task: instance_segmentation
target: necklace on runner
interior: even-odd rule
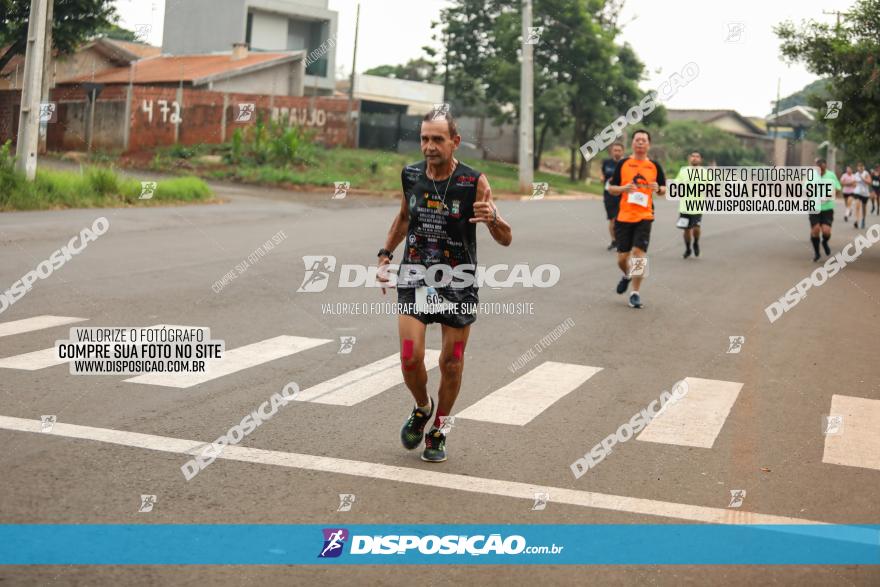
[[[457,161],[453,160],[453,167],[450,173],[449,177],[447,181],[446,187],[442,196],[439,193],[436,183],[432,177],[431,180],[434,186],[436,195],[441,198],[441,202],[443,210],[449,210],[445,202],[445,198],[448,192],[448,188],[450,184],[452,177],[457,166]]]

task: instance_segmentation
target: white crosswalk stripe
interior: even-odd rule
[[[38,370],[66,363],[70,359],[62,359],[58,358],[55,348],[50,348],[12,356],[0,359],[0,368],[33,371]]]
[[[742,383],[688,377],[684,380],[688,385],[687,394],[674,404],[667,404],[662,413],[658,414],[638,436],[636,440],[675,445],[711,448],[720,432],[743,385]]]
[[[833,395],[829,415],[842,417],[832,431],[826,430],[822,462],[826,463],[880,470],[880,400],[876,400],[842,395]]]
[[[283,335],[224,351],[222,359],[210,361],[205,373],[160,373],[139,375],[125,380],[126,382],[180,388],[187,388],[250,368],[301,352],[333,341],[329,339],[320,339]]]
[[[59,358],[54,345],[54,347],[12,356],[0,359],[0,368],[34,371],[51,367],[69,362],[71,360]],[[72,322],[63,322],[56,325],[61,325],[78,321],[84,321],[89,319],[71,318],[64,318]],[[162,325],[154,325],[147,328],[156,328]],[[50,318],[62,318],[64,317],[47,317]],[[63,339],[67,338],[66,332]]]
[[[295,396],[295,400],[333,405],[352,406],[371,398],[404,382],[400,366],[400,356],[396,353],[387,357],[364,366],[347,372],[300,392]],[[437,367],[440,351],[425,349],[425,366],[427,371]]]
[[[588,380],[602,369],[597,367],[547,361],[503,387],[493,392],[457,414],[459,418],[513,425],[526,425],[559,400]]]
[[[42,315],[29,318],[0,323],[0,337],[2,337],[50,328],[89,320],[85,318],[70,317],[49,315]]]

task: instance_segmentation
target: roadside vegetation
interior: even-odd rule
[[[195,177],[185,177],[162,180],[158,183],[151,199],[140,199],[142,187],[140,182],[120,175],[110,167],[85,167],[79,172],[62,171],[42,168],[38,170],[35,181],[29,183],[25,177],[14,169],[15,158],[12,154],[11,143],[0,146],[0,211],[133,206],[202,202],[212,198],[212,192],[204,181]]]
[[[400,188],[400,172],[405,165],[424,159],[420,152],[403,153],[366,149],[326,148],[315,143],[312,134],[297,127],[259,120],[255,124],[244,129],[237,129],[229,142],[217,145],[175,146],[158,150],[148,166],[153,170],[197,175],[206,179],[232,181],[307,190],[327,188],[332,191],[335,182],[350,182],[350,189],[377,192],[397,192]],[[492,161],[462,157],[464,162],[488,175],[494,192],[518,193],[518,169],[516,165]],[[601,193],[601,184],[597,182],[571,181],[566,175],[540,171],[535,173],[534,181],[549,183],[549,194],[563,194],[577,192]]]

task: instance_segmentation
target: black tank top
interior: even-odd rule
[[[426,160],[405,167],[402,172],[402,184],[409,210],[409,223],[405,246],[405,253],[401,268],[401,275],[407,264],[418,264],[427,268],[433,265],[444,264],[453,268],[461,264],[477,265],[476,230],[477,224],[468,222],[473,216],[473,206],[476,198],[478,181],[481,173],[458,161],[451,178],[433,181],[426,174]],[[422,281],[411,285],[423,285]],[[454,288],[442,288],[447,291]],[[475,274],[472,269],[468,273]]]

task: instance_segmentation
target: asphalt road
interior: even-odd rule
[[[844,420],[845,445],[835,450],[848,464],[828,462],[821,417],[832,413],[832,397],[856,398],[854,417],[872,412],[880,399],[876,336],[880,306],[880,248],[869,249],[771,325],[763,309],[813,271],[806,218],[798,216],[706,216],[701,257],[684,260],[674,205],[660,200],[649,253],[649,277],[641,289],[646,308],[634,311],[613,291],[620,274],[608,244],[601,200],[501,201],[501,211],[513,226],[513,245],[503,249],[479,228],[480,263],[558,264],[562,277],[554,288],[481,289],[481,302],[532,302],[533,315],[481,315],[472,329],[457,412],[475,404],[547,361],[602,369],[520,425],[459,418],[448,439],[449,462],[431,466],[399,446],[398,431],[412,404],[404,385],[395,385],[352,406],[295,401],[245,439],[240,446],[322,457],[314,467],[219,459],[188,483],[180,473],[184,454],[0,427],[0,522],[5,523],[432,523],[540,524],[668,523],[791,519],[852,524],[880,523],[880,468],[872,457],[880,443],[880,421]],[[0,416],[35,421],[50,413],[61,424],[210,442],[292,380],[304,390],[397,353],[396,319],[387,315],[324,315],[321,304],[384,301],[377,289],[328,287],[323,293],[299,293],[306,255],[333,255],[338,263],[373,263],[397,205],[387,199],[287,193],[244,187],[223,190],[226,203],[200,206],[21,213],[0,215],[0,283],[4,290],[100,216],[110,219],[110,230],[1,314],[1,324],[45,315],[83,318],[82,326],[147,326],[157,324],[206,326],[231,349],[286,335],[332,341],[186,388],[130,383],[127,376],[72,376],[65,364],[36,369],[0,368]],[[667,566],[402,568],[378,567],[5,567],[0,574],[9,584],[243,584],[312,581],[337,585],[384,584],[439,583],[524,584],[539,576],[555,584],[705,584],[708,572],[715,584],[878,584],[878,567],[719,567]],[[693,425],[709,447],[630,439],[580,479],[575,479],[569,465],[681,379],[737,384],[727,410],[693,403]],[[52,347],[71,324],[0,337],[2,359]],[[287,238],[221,289],[213,285],[280,230]],[[514,374],[507,367],[567,319],[575,325]],[[547,509],[534,512],[531,492],[504,496],[505,481],[549,491]],[[831,243],[835,252],[861,231],[837,223]],[[138,512],[142,493],[158,496],[152,512]],[[339,494],[357,495],[351,511],[338,512]],[[339,354],[340,336],[357,337],[352,353]],[[745,336],[740,353],[728,353],[730,336]],[[741,506],[730,508],[731,490],[747,491]],[[439,328],[429,328],[428,348],[439,349]],[[437,486],[425,471],[467,477],[447,477]],[[438,371],[429,371],[429,388],[436,391]],[[357,468],[340,459],[376,465]]]

